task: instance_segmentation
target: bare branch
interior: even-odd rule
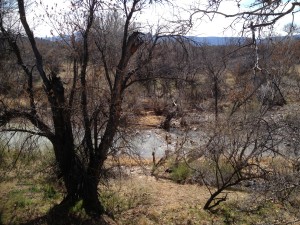
[[[49,79],[48,79],[44,70],[42,54],[41,56],[40,52],[37,47],[35,39],[33,33],[30,28],[27,21],[24,4],[24,0],[18,0],[19,13],[21,22],[23,26],[31,44],[32,49],[35,56],[36,61],[36,65],[40,75],[47,90],[48,91],[50,91],[51,87],[51,83]]]
[[[37,128],[42,131],[44,135],[42,135],[46,137],[50,140],[53,141],[54,135],[51,131],[49,127],[39,119],[35,116],[30,113],[24,112],[26,111],[12,110],[8,110],[10,111],[5,110],[0,116],[0,126],[3,126],[7,124],[13,120],[14,119],[22,118],[28,120],[33,125]]]

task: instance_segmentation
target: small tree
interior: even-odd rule
[[[227,46],[216,46],[218,47],[202,45],[204,46],[200,46],[202,71],[205,75],[207,82],[210,86],[210,90],[211,90],[214,101],[214,106],[215,120],[218,121],[219,111],[219,102],[221,98],[224,93],[222,93],[222,86],[224,86],[225,81],[225,74],[229,58],[228,55],[228,50],[229,50]]]
[[[271,122],[265,119],[263,115],[257,115],[241,118],[235,117],[228,120],[221,124],[219,123],[218,127],[214,129],[206,145],[198,162],[191,165],[195,172],[195,179],[199,182],[206,185],[210,193],[210,196],[204,206],[204,209],[211,210],[227,199],[227,195],[226,191],[230,188],[260,179],[265,179],[269,171],[267,167],[262,164],[264,157],[275,152],[282,139],[276,140],[273,137],[279,128]]]

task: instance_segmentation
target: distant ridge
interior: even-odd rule
[[[187,38],[194,42],[198,44],[204,44],[214,46],[222,45],[235,44],[241,45],[246,43],[247,39],[249,42],[249,38],[243,37],[219,37],[213,36],[203,37],[191,36],[187,36]],[[292,38],[294,40],[300,40],[300,35],[294,35],[292,36],[276,36],[259,40],[260,43],[271,40],[276,41],[284,41],[288,39],[288,38]]]
[[[240,44],[244,43],[247,39],[248,38],[240,37],[219,37],[213,36],[203,37],[191,36],[186,37],[188,38],[192,41],[198,44],[217,45],[226,45],[232,43],[240,43]]]

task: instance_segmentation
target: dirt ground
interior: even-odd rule
[[[179,184],[167,179],[158,179],[137,169],[138,170],[132,170],[129,176],[120,180],[115,180],[109,185],[109,189],[122,194],[122,195],[127,197],[127,201],[132,201],[136,202],[132,206],[116,215],[116,221],[120,224],[139,224],[152,225],[159,224],[163,225],[172,224],[184,225],[197,224],[201,225],[216,224],[223,224],[223,218],[219,216],[203,210],[203,206],[210,195],[209,191],[206,187],[192,184]],[[228,198],[230,203],[240,199],[245,198],[248,194],[241,192],[229,192]]]

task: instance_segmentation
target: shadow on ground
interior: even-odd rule
[[[69,217],[65,218],[59,217],[55,218],[48,216],[50,215],[44,215],[46,216],[39,217],[25,223],[19,224],[22,225],[117,225],[117,223],[112,220],[112,219],[105,215],[97,219],[81,219],[74,216]]]
[[[39,217],[35,218],[31,220],[21,224],[22,225],[117,225],[117,224],[113,219],[106,215],[103,215],[96,218],[82,218],[81,216],[73,215],[75,214],[70,214],[66,207],[65,207],[61,205],[55,205],[46,215]]]

